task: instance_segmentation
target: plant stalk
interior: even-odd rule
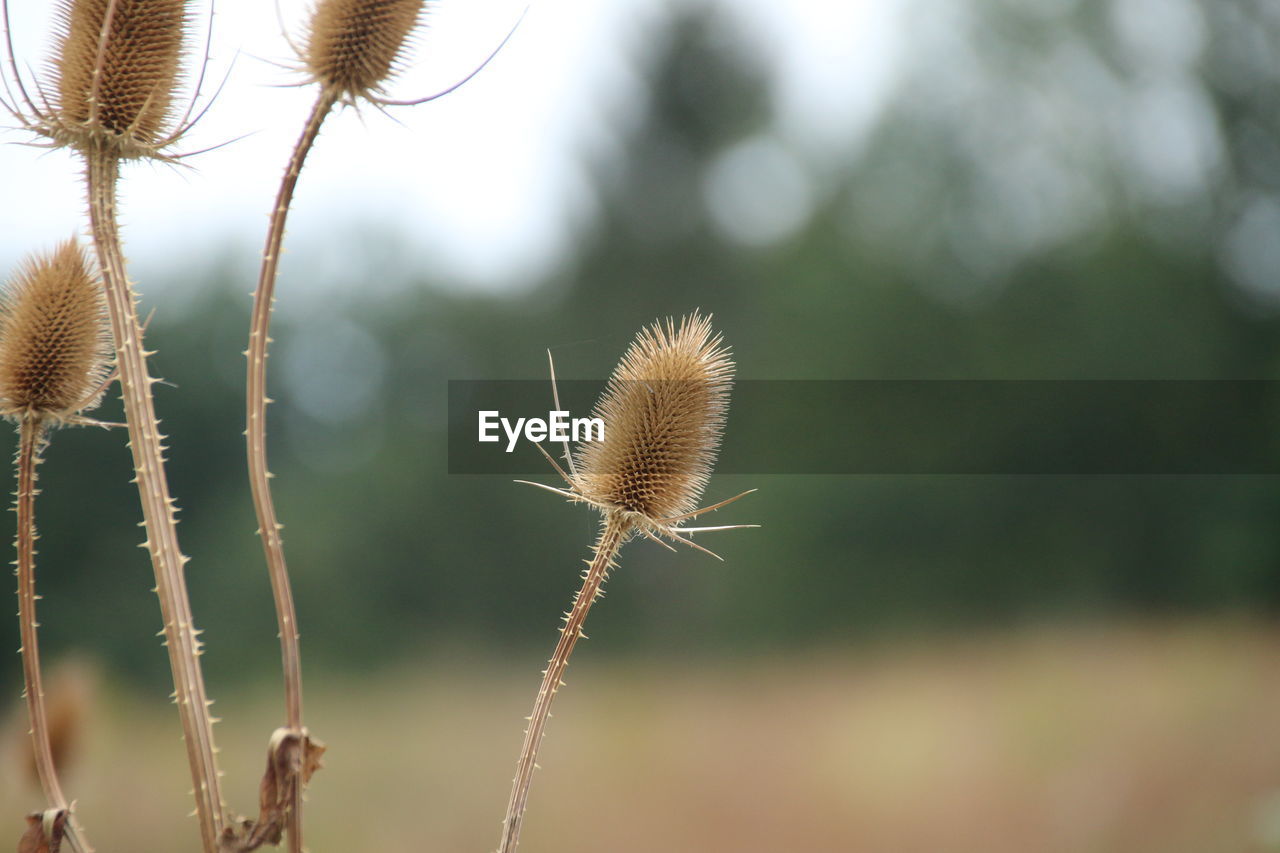
[[[39,649],[34,560],[37,535],[34,517],[37,473],[45,427],[38,417],[23,416],[19,425],[19,448],[17,456],[17,489],[15,497],[15,510],[17,517],[16,551],[21,647],[25,691],[35,769],[49,809],[67,814],[68,839],[75,850],[92,853],[83,831],[72,814],[61,787],[53,754],[43,690]]]
[[[44,428],[38,421],[24,417],[19,426],[19,448],[16,461],[18,482],[15,504],[17,519],[16,547],[20,629],[25,689],[36,772],[50,808],[66,808],[66,800],[60,786],[51,748],[43,690],[37,631],[34,563],[36,532],[34,518],[34,500],[36,493],[36,467],[40,460],[37,448]]]
[[[180,552],[174,501],[170,494],[164,467],[163,445],[151,390],[154,379],[149,375],[134,293],[127,279],[116,214],[116,192],[119,175],[119,159],[111,152],[95,147],[86,152],[89,210],[92,234],[103,279],[137,484],[147,536],[144,544],[151,556],[164,625],[164,633],[188,755],[203,848],[208,853],[217,853],[219,838],[226,823],[209,706],[200,664],[201,644],[193,620],[183,569],[188,558]]]
[[[297,619],[278,520],[272,497],[266,445],[266,363],[271,340],[269,333],[279,261],[287,217],[298,179],[306,158],[316,139],[323,121],[337,101],[337,93],[324,88],[313,107],[289,160],[273,206],[252,311],[247,355],[246,406],[246,446],[249,477],[255,511],[275,604],[281,649],[287,727],[305,738],[302,719],[302,680]],[[302,784],[299,780],[292,788],[288,825],[291,853],[302,853]]]
[[[525,734],[505,818],[499,853],[516,853],[536,759],[553,699],[563,683],[570,656],[578,639],[586,636],[581,631],[589,609],[602,592],[602,586],[621,546],[631,531],[631,523],[617,510],[606,513],[593,556],[583,577],[583,584],[577,595],[560,631],[560,636],[539,688]]]

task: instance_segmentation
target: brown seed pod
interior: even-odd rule
[[[95,407],[101,400],[112,354],[101,287],[76,241],[68,240],[49,254],[27,259],[0,296],[0,414],[16,418],[33,418],[57,423],[76,420],[77,413]]]
[[[423,15],[425,4],[422,0],[318,0],[313,12],[302,58],[308,73],[325,88],[349,100],[381,92],[382,86],[398,72],[406,40]]]
[[[61,0],[58,11],[56,55],[50,65],[56,97],[44,129],[56,142],[87,152],[97,145],[123,158],[149,156],[171,140],[172,110],[181,81],[180,62],[192,19],[183,0]]]
[[[577,491],[590,502],[631,512],[657,522],[693,511],[711,473],[724,425],[733,373],[733,362],[719,335],[712,332],[709,318],[696,314],[683,318],[678,329],[672,320],[657,322],[641,331],[618,365],[593,413],[605,423],[604,440],[580,444],[575,459]]]

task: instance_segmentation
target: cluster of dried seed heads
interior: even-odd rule
[[[68,240],[51,253],[27,259],[0,298],[0,414],[17,419],[34,419],[53,423],[76,422],[80,413],[99,404],[106,385],[112,351],[101,286],[75,240]]]
[[[406,41],[424,13],[425,0],[318,0],[310,24],[302,59],[311,78],[327,90],[344,99],[370,98],[397,73]]]

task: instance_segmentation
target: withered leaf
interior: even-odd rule
[[[321,759],[326,747],[320,742],[311,738],[307,732],[281,727],[274,732],[268,746],[267,764],[259,791],[259,815],[257,821],[245,821],[243,832],[231,843],[224,842],[224,847],[243,853],[254,850],[265,843],[279,845],[296,796],[300,798],[302,789],[322,763]]]
[[[18,843],[18,853],[59,853],[66,828],[67,814],[65,810],[59,809],[44,813],[35,813],[27,815],[28,828]],[[46,832],[46,815],[51,815],[48,834]]]

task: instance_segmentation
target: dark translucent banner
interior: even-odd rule
[[[738,381],[733,390],[717,473],[751,474],[1280,475],[1280,381],[932,381],[808,381]],[[604,381],[562,381],[558,384],[564,416],[548,416],[553,408],[549,381],[450,381],[449,386],[449,472],[459,474],[541,475],[552,470],[522,429],[532,421],[588,419]],[[498,441],[479,441],[483,427]],[[558,456],[559,444],[542,442]]]

